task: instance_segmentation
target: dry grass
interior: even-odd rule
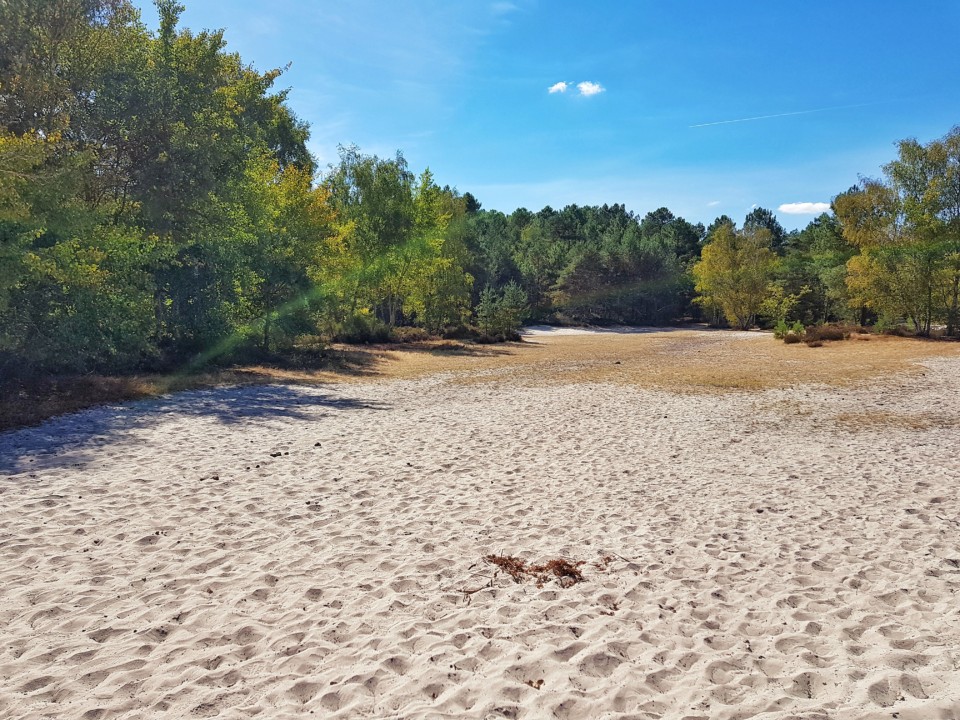
[[[499,354],[477,354],[453,358],[432,353],[413,351],[392,354],[382,369],[382,377],[413,378],[440,372],[456,372],[458,381],[468,383],[498,382],[507,379],[532,385],[590,382],[614,382],[641,387],[698,392],[757,390],[801,384],[815,383],[846,387],[891,374],[923,371],[918,362],[929,357],[960,356],[958,345],[901,338],[873,336],[869,342],[837,342],[813,350],[804,345],[786,345],[766,334],[745,335],[731,332],[678,330],[644,334],[622,334],[608,333],[575,335],[537,336],[520,343],[498,346]]]
[[[334,346],[312,365],[301,363],[294,366],[254,365],[198,374],[109,377],[89,376],[0,381],[0,431],[38,423],[53,416],[100,404],[145,398],[180,390],[228,384],[366,382],[380,380],[412,379],[447,372],[459,383],[478,383],[510,381],[531,385],[606,382],[686,392],[748,391],[808,383],[849,386],[891,374],[923,372],[917,362],[930,357],[960,356],[960,344],[871,335],[868,342],[836,342],[812,350],[803,344],[787,345],[769,335],[697,330],[667,330],[640,334],[603,333],[574,335],[538,335],[516,344],[478,345],[453,341],[432,341],[400,345]]]

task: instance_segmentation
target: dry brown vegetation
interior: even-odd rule
[[[803,344],[786,345],[767,334],[696,330],[665,330],[646,333],[611,333],[536,335],[516,344],[480,345],[455,341],[431,341],[399,345],[335,346],[319,357],[312,367],[309,363],[246,366],[212,372],[126,377],[89,376],[0,381],[0,430],[34,424],[52,416],[100,404],[144,398],[180,390],[226,384],[366,382],[380,380],[411,379],[447,372],[455,382],[478,383],[510,381],[531,385],[602,382],[686,392],[717,392],[755,390],[812,383],[847,387],[896,373],[920,373],[924,369],[917,363],[926,358],[960,355],[960,345],[886,336],[870,336],[867,342],[835,342],[813,350]]]
[[[453,372],[459,382],[474,383],[510,381],[536,385],[588,382],[614,382],[641,387],[696,392],[755,390],[811,383],[848,387],[892,374],[924,372],[918,362],[927,358],[960,355],[960,346],[914,339],[874,336],[867,342],[839,342],[812,349],[803,344],[785,345],[768,334],[694,330],[667,330],[660,332],[630,334],[608,333],[534,336],[521,343],[497,346],[488,353],[466,353],[454,356],[418,349],[401,352],[386,351],[377,370],[378,377],[411,378],[442,372]]]
[[[486,555],[484,560],[510,576],[517,584],[529,579],[534,580],[539,588],[551,579],[555,579],[563,587],[568,587],[584,580],[580,567],[584,565],[586,561],[573,561],[563,558],[552,559],[542,564],[530,564],[518,557],[501,555]]]

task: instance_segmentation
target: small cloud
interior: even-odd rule
[[[605,88],[598,83],[588,81],[584,81],[577,84],[577,86],[582,96],[592,96],[604,92]]]
[[[707,203],[707,207],[715,207],[720,205],[721,201],[718,200],[714,200]]]
[[[823,202],[798,202],[782,204],[778,207],[778,212],[793,215],[818,215],[830,211],[830,204]]]
[[[557,93],[564,93],[569,88],[569,84],[561,81],[556,83],[548,88],[548,92],[552,94]]]
[[[511,2],[494,2],[491,6],[492,12],[497,15],[504,15],[520,10],[517,6]]]

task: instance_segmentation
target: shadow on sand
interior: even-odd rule
[[[379,403],[340,397],[320,386],[276,385],[233,386],[181,392],[174,395],[116,405],[101,406],[51,419],[42,425],[0,434],[0,473],[10,474],[82,464],[95,456],[99,448],[121,441],[137,429],[149,427],[161,421],[181,417],[206,417],[228,426],[253,423],[266,423],[276,420],[312,420],[318,417],[318,409],[333,412],[375,412],[389,407]]]

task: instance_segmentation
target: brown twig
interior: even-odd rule
[[[586,561],[571,561],[564,558],[556,558],[539,565],[528,565],[523,559],[512,556],[500,555],[485,555],[484,560],[511,576],[515,583],[520,583],[529,578],[534,579],[539,587],[554,577],[562,587],[568,587],[584,580],[580,567],[584,565]]]

